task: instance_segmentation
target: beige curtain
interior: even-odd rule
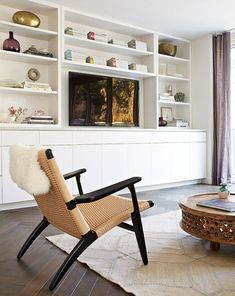
[[[226,31],[225,33],[219,34],[213,37],[213,113],[214,117],[213,150],[212,182],[215,186],[221,183],[231,183],[231,119],[230,121],[231,113],[230,82],[230,67],[231,69],[230,60],[231,48],[230,33]]]

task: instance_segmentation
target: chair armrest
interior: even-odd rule
[[[77,203],[76,204],[93,202],[94,201],[101,199],[108,196],[109,195],[121,190],[127,187],[133,186],[136,183],[142,180],[141,179],[140,177],[133,177],[131,178],[130,178],[120,182],[114,184],[95,191],[85,194],[77,196],[74,197],[73,202]]]
[[[67,180],[73,177],[75,177],[81,175],[81,174],[86,172],[86,169],[82,168],[84,169],[80,169],[69,173],[63,175],[64,179]]]

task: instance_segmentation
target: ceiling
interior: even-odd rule
[[[111,19],[151,29],[160,32],[173,35],[184,38],[193,39],[209,33],[214,33],[229,30],[235,27],[235,0],[229,0],[158,0],[75,0],[51,0],[54,2],[61,5],[65,5],[81,11]]]

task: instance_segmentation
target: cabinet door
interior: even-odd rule
[[[151,172],[152,185],[155,185],[164,183],[168,183],[170,182],[171,172],[171,165],[172,165],[171,161],[172,153],[171,148],[171,144],[165,143],[160,143],[158,144],[152,144],[151,147],[151,155],[152,159]]]
[[[171,153],[172,157],[171,166],[171,182],[176,182],[188,180],[190,179],[190,144],[188,143],[173,143],[169,146],[171,146]]]
[[[196,179],[205,178],[206,172],[206,143],[191,143],[190,146],[190,175],[191,179]]]
[[[150,144],[128,144],[127,147],[127,159],[128,173],[128,177],[139,176],[142,178],[141,182],[137,183],[136,186],[144,186],[151,185],[151,148]]]
[[[3,159],[2,164],[3,174],[2,178],[3,194],[3,203],[11,203],[16,202],[34,200],[33,196],[27,193],[18,187],[12,180],[9,171],[9,147],[3,147],[2,150],[2,155]]]
[[[74,146],[73,151],[74,158],[73,162],[74,170],[82,168],[86,168],[87,172],[81,175],[81,181],[83,189],[85,193],[94,190],[101,188],[101,163],[102,165],[101,158],[101,145],[77,145],[79,146]],[[78,188],[74,187],[74,193],[77,193],[77,189]]]
[[[102,146],[102,186],[106,186],[123,180],[129,177],[127,159],[127,145],[125,144],[113,144],[109,145],[107,144]]]

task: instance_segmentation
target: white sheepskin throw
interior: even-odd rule
[[[41,149],[37,147],[27,147],[19,144],[15,144],[10,147],[10,174],[12,179],[20,188],[33,195],[37,195],[44,194],[48,192],[50,188],[50,182],[48,178],[44,172],[41,168],[37,160],[38,158],[38,151]]]

